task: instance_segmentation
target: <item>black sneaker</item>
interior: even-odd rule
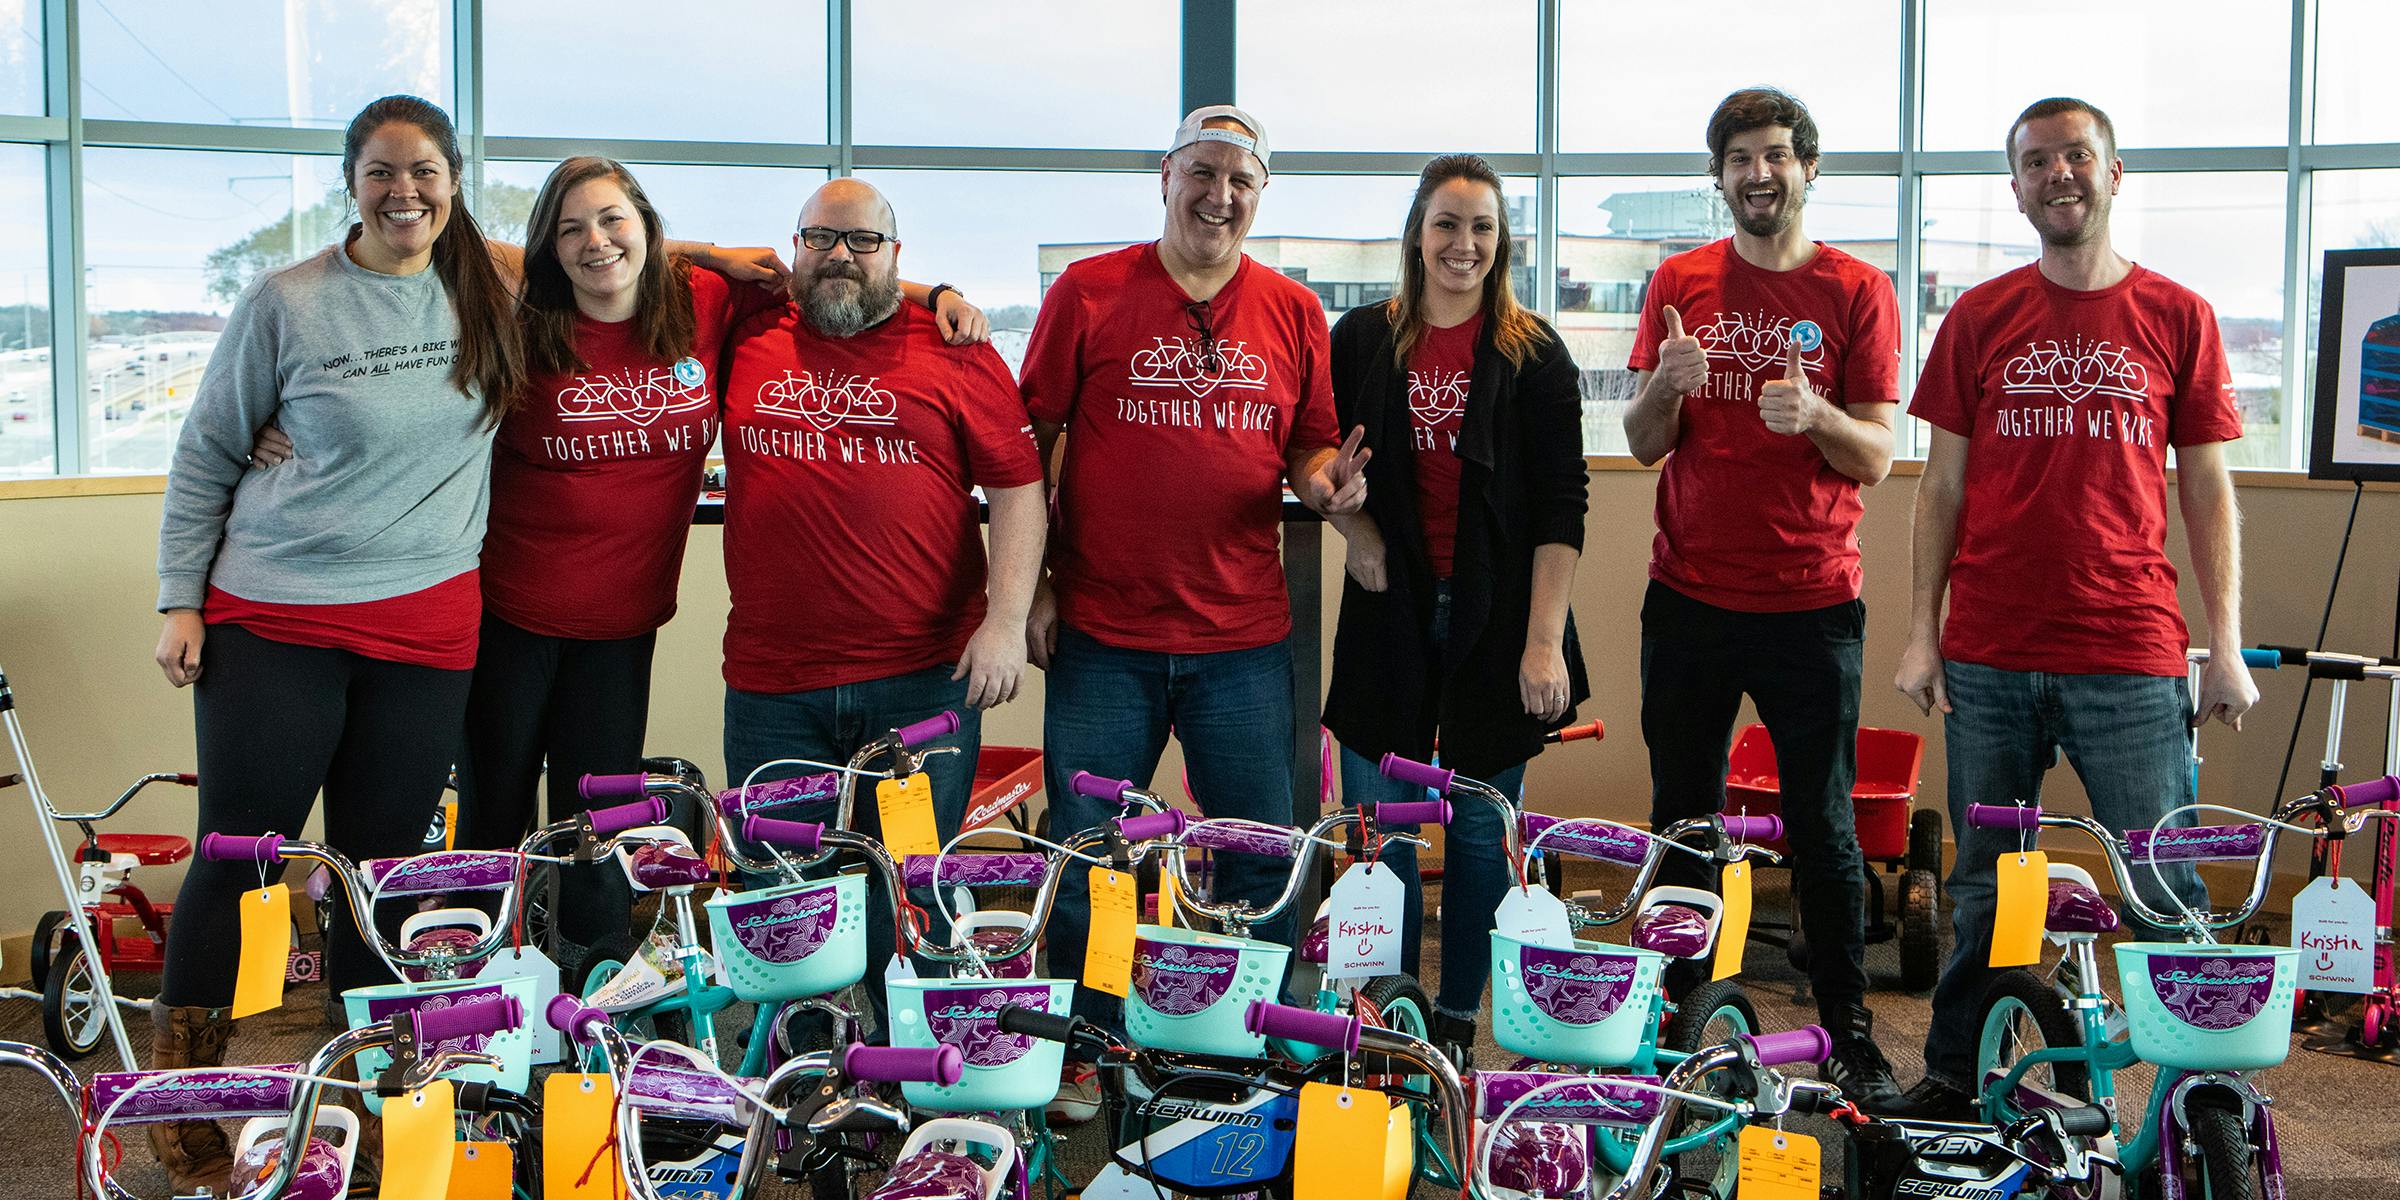
[[[1885,1110],[1877,1115],[1925,1120],[1958,1121],[1972,1121],[1977,1115],[1977,1096],[1949,1082],[1928,1075],[1910,1088]]]
[[[1831,1054],[1823,1069],[1824,1078],[1842,1090],[1843,1096],[1863,1110],[1874,1113],[1883,1113],[1902,1098],[1887,1059],[1872,1038],[1854,1033],[1844,1033],[1834,1036]]]
[[[1473,1019],[1464,1019],[1437,1011],[1433,1017],[1430,1041],[1463,1073],[1474,1069],[1474,1050],[1477,1040],[1477,1025]]]

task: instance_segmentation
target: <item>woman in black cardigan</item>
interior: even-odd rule
[[[1513,793],[1545,733],[1564,725],[1589,690],[1568,605],[1587,505],[1577,369],[1555,330],[1516,302],[1509,280],[1513,247],[1499,178],[1480,156],[1450,154],[1424,168],[1404,229],[1401,288],[1390,301],[1349,311],[1333,328],[1331,368],[1340,426],[1365,428],[1369,498],[1362,513],[1332,519],[1347,541],[1346,575],[1324,722],[1341,744],[1343,793],[1348,804],[1415,798],[1414,789],[1381,778],[1374,765],[1387,751],[1423,761],[1438,748],[1444,765]],[[1469,1048],[1489,971],[1489,930],[1510,880],[1499,815],[1483,804],[1460,805],[1446,834],[1441,985],[1435,998],[1437,1042]],[[1421,923],[1422,900],[1413,847],[1392,847],[1383,857],[1404,879],[1409,913]],[[1405,970],[1418,971],[1419,930],[1407,930]]]

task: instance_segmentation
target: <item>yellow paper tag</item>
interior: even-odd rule
[[[1292,1200],[1358,1200],[1363,1183],[1368,1196],[1380,1200],[1395,1200],[1405,1194],[1412,1173],[1409,1157],[1400,1158],[1396,1172],[1391,1152],[1391,1132],[1395,1118],[1405,1120],[1407,1109],[1395,1109],[1383,1093],[1312,1081],[1300,1090],[1294,1136]],[[1381,1176],[1361,1176],[1362,1167],[1370,1168],[1380,1160]]]
[[[1722,905],[1712,980],[1722,980],[1737,974],[1742,968],[1752,908],[1752,883],[1747,860],[1727,864],[1721,873],[1720,890]]]
[[[242,895],[240,903],[240,935],[236,985],[230,1015],[236,1019],[281,1007],[290,952],[292,933],[289,890],[279,883]]]
[[[544,1080],[542,1167],[546,1200],[563,1200],[570,1197],[595,1197],[618,1200],[625,1194],[615,1147],[610,1145],[615,1118],[616,1100],[612,1084],[606,1074],[578,1074],[559,1072]]]
[[[449,1182],[449,1197],[453,1200],[511,1200],[513,1185],[513,1152],[507,1142],[456,1142]]]
[[[383,1172],[380,1195],[386,1200],[441,1200],[448,1195],[454,1156],[455,1119],[453,1085],[448,1079],[436,1079],[398,1099],[387,1099],[381,1108],[384,1131]]]
[[[1817,1140],[1808,1135],[1760,1126],[1747,1126],[1741,1129],[1737,1148],[1738,1176],[1736,1193],[1743,1200],[1820,1200],[1820,1148]]]
[[[1084,986],[1121,997],[1128,996],[1138,907],[1135,876],[1130,872],[1121,873],[1106,867],[1093,867],[1089,871],[1091,910],[1083,975]]]
[[[880,781],[877,786],[877,799],[884,845],[896,860],[903,861],[914,855],[939,853],[941,847],[934,814],[931,783],[927,774],[919,772],[902,779]]]
[[[2048,875],[2046,854],[2040,851],[2004,853],[1995,863],[1996,892],[1990,965],[1996,968],[2038,964],[2046,922],[2048,898]]]

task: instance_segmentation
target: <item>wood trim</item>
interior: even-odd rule
[[[2348,492],[2355,486],[2348,481],[2311,479],[2303,472],[2248,469],[2235,469],[2230,474],[2236,488],[2243,489],[2305,490]],[[1614,471],[1638,472],[1657,471],[1656,467],[1644,467],[1629,455],[1585,455],[1586,469],[1593,472]],[[1889,473],[1895,477],[1920,477],[1925,465],[1922,459],[1895,459]],[[2400,492],[2400,483],[2369,482],[2365,486],[2368,492]],[[2171,468],[2167,476],[2171,482],[2175,476]]]
[[[22,499],[44,499],[74,497],[164,494],[166,475],[87,476],[55,477],[12,480],[0,480],[0,501]]]

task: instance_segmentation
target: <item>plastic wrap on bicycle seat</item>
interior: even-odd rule
[[[874,1188],[875,1200],[978,1200],[985,1192],[985,1174],[973,1159],[927,1146],[894,1166],[883,1183]]]
[[[2119,929],[2121,922],[2116,909],[2096,890],[2076,880],[2053,877],[2049,879],[2045,928],[2052,933],[2109,933]]]
[[[279,1200],[339,1200],[349,1194],[344,1176],[341,1150],[323,1138],[310,1136],[288,1185],[277,1195]],[[283,1149],[284,1135],[280,1129],[264,1135],[251,1145],[236,1163],[232,1176],[242,1188],[251,1187],[264,1180]]]
[[[729,820],[739,820],[747,814],[778,814],[794,808],[811,805],[832,805],[839,800],[839,774],[834,771],[756,783],[747,788],[734,788],[718,792],[715,799],[720,809]]]
[[[1640,866],[1649,852],[1649,839],[1637,833],[1597,822],[1563,818],[1527,812],[1523,817],[1524,844],[1530,847],[1535,837],[1541,837],[1540,850],[1561,852],[1628,866]],[[1553,833],[1546,832],[1560,825],[1568,826]]]
[[[635,848],[630,854],[633,882],[645,890],[655,890],[706,883],[715,877],[715,872],[706,861],[691,850],[679,845],[651,844]]]
[[[1574,1195],[1587,1182],[1592,1168],[1586,1131],[1569,1124],[1519,1121],[1488,1132],[1485,1136],[1495,1139],[1490,1149],[1489,1182],[1496,1188],[1536,1197]]]
[[[1711,932],[1709,916],[1689,906],[1678,904],[1661,904],[1644,911],[1638,920],[1632,941],[1635,946],[1679,958],[1692,958],[1708,948]]]
[[[932,887],[938,881],[941,885],[971,887],[1036,886],[1044,879],[1048,860],[1042,853],[1025,853],[918,855],[910,857],[902,867],[904,885],[911,888]]]

